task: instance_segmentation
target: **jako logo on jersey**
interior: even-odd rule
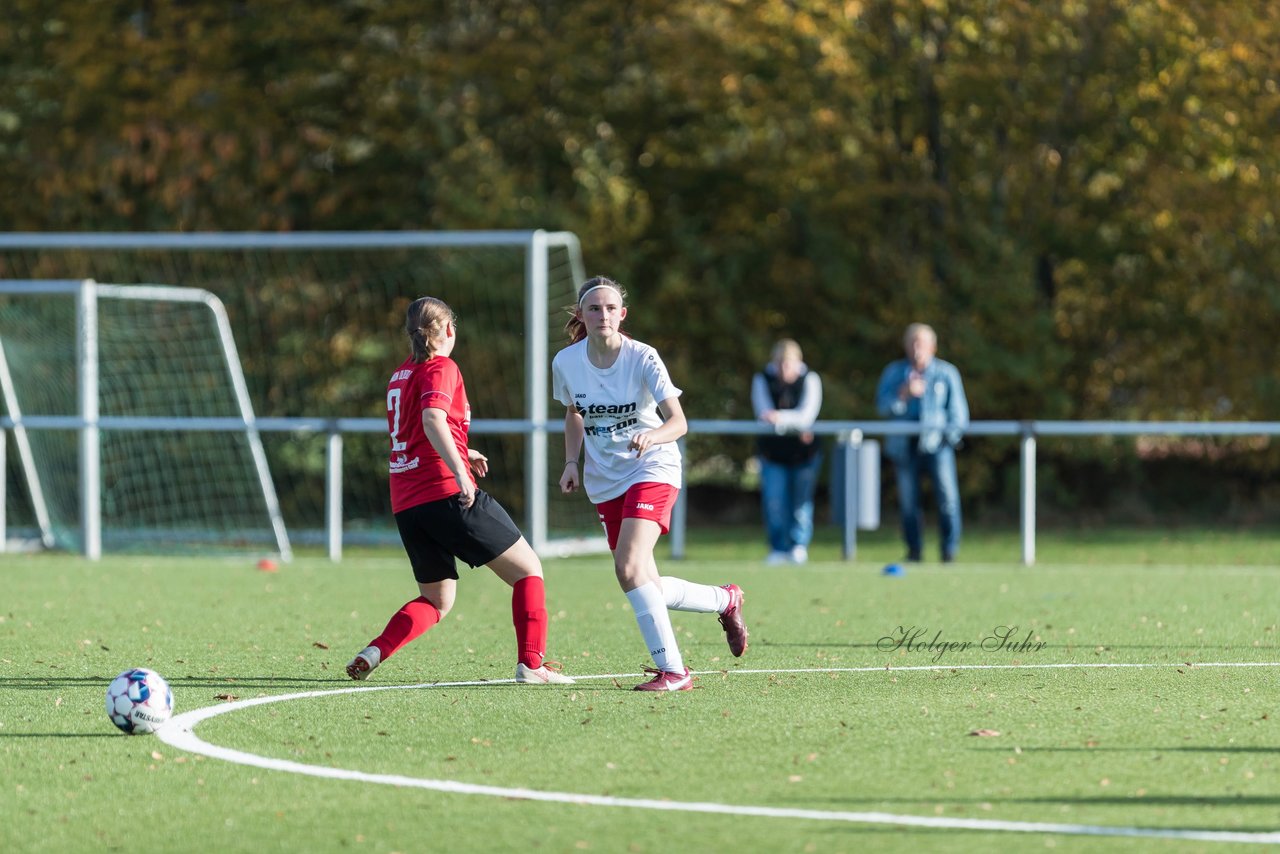
[[[635,509],[639,510],[654,511],[655,509],[654,505],[649,503],[637,502]]]

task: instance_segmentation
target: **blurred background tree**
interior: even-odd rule
[[[0,220],[11,230],[259,230],[549,228],[580,234],[591,272],[609,273],[632,290],[631,332],[662,349],[695,418],[749,418],[748,379],[781,334],[797,338],[827,385],[826,419],[871,418],[874,383],[909,321],[928,320],[939,330],[941,355],[962,367],[975,419],[1280,419],[1280,375],[1270,366],[1280,258],[1273,201],[1280,189],[1280,9],[1273,4],[1148,0],[797,0],[504,2],[389,0],[227,2],[14,0],[0,27]],[[977,443],[962,471],[969,493],[1001,501],[1013,448]],[[1101,441],[1068,447],[1065,461],[1127,478],[1132,474]],[[699,453],[742,458],[741,446],[708,438]],[[1250,455],[1246,474],[1274,471],[1275,452]]]

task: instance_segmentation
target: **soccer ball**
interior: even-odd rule
[[[167,682],[156,672],[143,668],[135,668],[119,674],[110,684],[106,693],[106,711],[113,724],[125,733],[132,734],[153,733],[171,718],[173,707],[172,692]]]

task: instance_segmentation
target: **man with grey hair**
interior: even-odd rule
[[[936,358],[937,338],[933,329],[924,323],[912,323],[907,328],[903,338],[906,357],[892,362],[884,369],[877,387],[876,406],[880,416],[896,421],[919,423],[919,435],[891,435],[885,441],[885,454],[893,462],[898,487],[902,532],[907,548],[906,560],[919,562],[922,552],[922,479],[926,474],[932,482],[938,505],[942,562],[951,562],[957,555],[961,533],[961,512],[955,454],[969,421],[969,410],[959,371],[949,362]]]

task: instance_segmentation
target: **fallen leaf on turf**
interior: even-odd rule
[[[978,729],[967,733],[971,736],[984,737],[996,737],[1002,735],[999,731],[988,729]]]
[[[331,647],[326,644],[319,642],[314,642],[312,647],[320,649],[327,650]]]

